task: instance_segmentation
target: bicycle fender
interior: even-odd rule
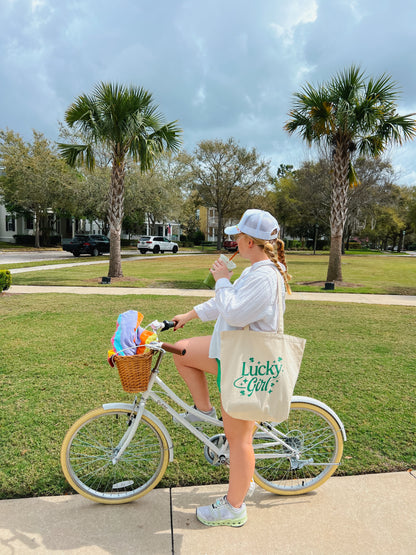
[[[146,416],[158,426],[165,437],[168,445],[169,455],[169,462],[173,461],[173,443],[170,435],[164,424],[160,420],[160,419],[153,414],[145,409],[143,414]],[[118,409],[133,410],[133,404],[120,402],[118,403],[111,403],[103,404],[102,406],[104,410],[111,410]]]
[[[292,402],[306,402],[321,408],[327,411],[336,421],[339,426],[343,436],[344,441],[348,440],[347,439],[345,429],[343,423],[339,417],[329,406],[322,402],[316,399],[305,396],[292,396]]]

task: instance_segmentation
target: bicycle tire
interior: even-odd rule
[[[286,435],[282,439],[299,450],[300,466],[295,459],[290,457],[287,448],[275,442],[272,437],[256,429],[253,435],[253,444],[256,456],[254,479],[257,484],[269,492],[281,495],[297,495],[306,493],[315,489],[323,484],[337,469],[342,457],[343,449],[343,436],[338,424],[331,414],[323,408],[307,402],[292,402],[288,420],[278,424],[271,423],[272,427]],[[286,453],[288,457],[280,457]],[[262,454],[266,458],[260,458]]]
[[[124,409],[109,409],[99,408],[89,412],[76,421],[67,432],[61,448],[61,466],[68,483],[79,493],[92,501],[108,504],[117,504],[129,502],[144,496],[158,484],[165,472],[169,461],[168,444],[165,436],[156,423],[147,416],[143,415],[134,436],[117,464],[113,465],[112,460],[114,449],[126,431],[131,411]]]

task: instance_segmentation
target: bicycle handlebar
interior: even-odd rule
[[[186,351],[186,349],[180,349],[171,344],[167,343],[162,343],[161,346],[164,350],[173,354],[176,354],[181,356],[185,355]]]
[[[176,324],[176,322],[175,321],[171,321],[163,320],[163,326],[160,330],[160,331],[164,331],[173,328]]]

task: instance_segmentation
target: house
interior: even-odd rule
[[[17,216],[8,212],[4,205],[0,204],[0,241],[14,243],[14,235],[18,234],[27,235],[32,235],[34,232],[34,221],[33,217]]]
[[[22,215],[10,214],[4,205],[0,204],[0,241],[4,242],[15,243],[14,235],[29,236],[35,236],[35,216],[31,214]],[[96,223],[84,222],[79,222],[72,218],[64,217],[57,217],[51,210],[43,224],[47,228],[49,236],[59,236],[59,239],[71,237],[80,230],[80,225],[90,233],[101,233],[101,229]]]
[[[60,240],[73,237],[76,233],[99,234],[104,233],[104,223],[100,221],[79,220],[69,217],[57,217],[51,210],[48,216],[47,226],[48,232],[51,236],[59,236]],[[0,204],[0,242],[4,242],[15,243],[14,235],[18,235],[35,236],[35,218],[31,215],[26,216],[11,214],[7,211],[4,205]],[[146,217],[145,230],[146,235],[158,235],[172,239],[179,239],[181,232],[180,224],[172,221],[164,222],[157,222],[152,225]],[[137,238],[140,234],[133,237],[125,233],[122,233],[122,239],[128,239]]]
[[[216,208],[209,207],[209,208],[204,207],[200,207],[199,214],[200,230],[204,233],[206,242],[216,242],[217,240],[218,216]],[[224,222],[224,228],[228,226],[233,225],[239,221],[238,219],[229,219]]]

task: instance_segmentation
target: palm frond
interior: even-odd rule
[[[95,165],[95,160],[92,145],[78,145],[58,143],[58,148],[63,159],[72,167],[79,165],[85,164],[88,169],[93,169]]]
[[[373,133],[362,137],[357,141],[357,149],[359,156],[364,156],[377,157],[381,155],[384,151],[386,147],[386,143],[381,136],[377,133]]]
[[[399,93],[398,86],[389,75],[383,74],[377,78],[369,78],[366,83],[364,73],[359,66],[353,65],[331,79],[328,84],[315,87],[308,83],[299,92],[294,94],[293,109],[289,112],[290,119],[283,128],[290,133],[298,132],[301,137],[309,143],[324,141],[346,145],[356,143],[359,154],[374,156],[381,154],[389,143],[401,144],[407,140],[413,139],[416,135],[416,121],[413,114],[402,116],[397,113],[396,101]]]
[[[390,75],[384,73],[377,79],[370,78],[363,96],[373,104],[376,103],[380,105],[385,105],[397,102],[399,91],[397,83],[393,81]]]
[[[181,129],[173,122],[166,124],[153,101],[152,94],[140,87],[120,85],[116,83],[100,82],[95,87],[91,96],[83,95],[77,98],[67,111],[66,120],[69,126],[74,126],[83,132],[91,146],[85,145],[61,145],[63,155],[72,164],[79,162],[91,167],[95,161],[92,148],[94,144],[104,144],[112,154],[113,160],[117,159],[121,164],[126,155],[130,155],[136,161],[140,160],[142,169],[148,169],[151,165],[153,157],[165,149],[174,151],[179,150]]]
[[[355,187],[360,185],[361,184],[360,180],[359,180],[354,167],[351,161],[350,160],[349,165],[348,178],[350,187]]]
[[[328,89],[330,95],[331,101],[337,104],[341,99],[350,104],[353,103],[358,91],[362,88],[364,81],[364,73],[359,66],[352,65],[351,67],[340,72],[329,82]]]

